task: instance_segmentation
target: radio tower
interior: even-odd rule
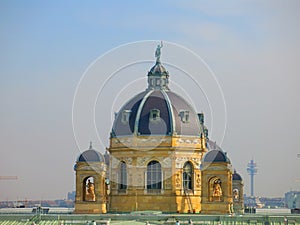
[[[250,176],[251,190],[251,196],[254,196],[254,175],[258,174],[257,173],[257,166],[253,159],[251,159],[247,166],[247,171]]]

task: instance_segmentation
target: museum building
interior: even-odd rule
[[[93,149],[92,145],[78,157],[75,165],[76,181],[75,213],[96,213],[144,211],[158,211],[174,213],[230,214],[235,213],[243,213],[244,209],[243,192],[243,181],[240,175],[233,170],[231,162],[226,153],[208,137],[208,131],[204,123],[204,114],[195,112],[194,108],[183,98],[170,90],[169,85],[169,73],[162,64],[160,58],[161,44],[156,49],[156,60],[155,64],[148,73],[148,88],[130,99],[116,114],[110,136],[110,145],[104,156]]]

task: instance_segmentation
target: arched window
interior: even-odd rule
[[[193,188],[193,167],[191,163],[190,162],[186,162],[184,165],[183,170],[183,177],[182,175],[183,181],[183,188],[186,190],[192,190]]]
[[[147,189],[161,189],[162,187],[162,177],[161,164],[157,161],[152,161],[148,163],[147,168]]]
[[[118,181],[119,185],[119,190],[126,190],[127,188],[127,167],[126,163],[122,161],[120,165],[119,172],[119,177],[118,175],[119,179]]]

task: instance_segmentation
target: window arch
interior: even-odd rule
[[[183,188],[187,190],[192,190],[193,188],[193,167],[191,163],[192,162],[186,162],[183,167],[183,177],[182,175],[183,183]]]
[[[119,170],[119,174],[118,178],[119,177],[118,181],[119,185],[119,190],[126,190],[127,188],[127,166],[125,162],[123,160],[120,164]]]
[[[157,161],[152,161],[148,163],[147,168],[147,189],[161,189],[162,187],[162,177],[161,164]]]

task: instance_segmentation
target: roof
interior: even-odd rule
[[[105,160],[102,154],[92,148],[92,144],[91,143],[89,149],[83,152],[78,158],[77,162],[105,162]]]
[[[135,134],[136,135],[170,135],[174,133],[179,135],[200,136],[202,129],[197,114],[191,105],[183,98],[173,92],[162,89],[160,90],[147,90],[135,96],[122,107],[116,116],[112,130],[112,134],[115,136],[123,136]],[[151,114],[154,110],[159,113],[155,119],[151,119]],[[188,121],[182,121],[182,113],[188,114]],[[128,113],[128,122],[124,121],[124,113]]]
[[[238,180],[242,181],[242,176],[241,178],[240,174],[238,174],[235,170],[232,176],[232,180]]]
[[[205,156],[204,157],[203,161],[206,162],[211,162],[209,163],[216,162],[229,162],[230,164],[230,161],[227,156],[226,153],[220,150],[212,150],[208,152],[207,152]]]
[[[155,54],[156,58],[155,64],[148,73],[148,87],[145,91],[138,94],[128,101],[119,111],[116,116],[112,130],[112,137],[116,137],[134,135],[173,135],[200,136],[203,132],[204,128],[203,121],[199,121],[198,115],[190,104],[184,99],[170,90],[168,86],[169,82],[169,74],[165,67],[162,64],[160,60],[162,44],[157,47]]]

